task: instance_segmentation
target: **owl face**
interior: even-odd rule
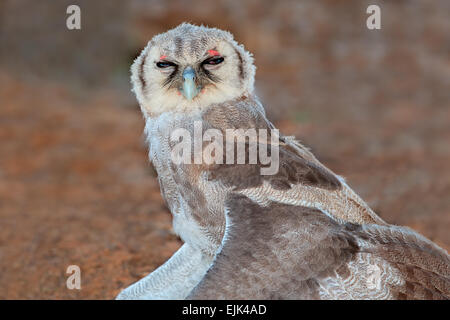
[[[154,37],[133,64],[131,69],[133,88],[144,114],[151,116],[157,115],[167,111],[182,112],[199,109],[247,95],[252,94],[255,69],[251,55],[241,46],[236,43],[230,33],[218,29],[186,24],[182,24],[174,29]]]

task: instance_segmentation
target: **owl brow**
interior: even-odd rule
[[[214,56],[220,56],[220,53],[216,50],[212,49],[207,51],[209,55]]]

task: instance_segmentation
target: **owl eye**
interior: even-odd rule
[[[171,66],[175,66],[175,64],[171,62],[165,61],[160,61],[156,63],[156,66],[159,68],[166,68]]]
[[[224,59],[223,57],[213,57],[215,58],[211,58],[204,61],[203,64],[216,65],[221,63],[225,60]]]

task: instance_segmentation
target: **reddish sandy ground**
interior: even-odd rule
[[[124,106],[115,91],[98,92],[87,97],[54,84],[29,85],[2,75],[0,79],[0,96],[8,102],[0,107],[0,271],[0,299],[112,299],[121,289],[142,277],[168,259],[181,243],[171,230],[171,217],[161,198],[154,171],[148,162],[142,135],[144,122],[136,105]],[[367,120],[351,123],[300,123],[293,120],[278,121],[278,125],[284,134],[294,134],[307,143],[324,163],[337,173],[347,177],[348,182],[388,222],[412,227],[448,250],[450,246],[450,185],[448,149],[450,138],[450,127],[437,126],[432,122],[425,128],[416,124],[428,111],[408,106],[397,106],[384,119],[383,135],[374,141],[375,123]],[[395,144],[398,139],[408,139],[401,133],[418,127],[427,143],[427,147],[399,149]],[[68,290],[66,286],[66,267],[73,264],[80,266],[82,273],[82,290]],[[438,110],[434,114],[436,121],[450,121],[448,113]],[[430,153],[428,147],[435,151]]]

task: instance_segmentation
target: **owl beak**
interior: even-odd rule
[[[183,86],[181,92],[186,99],[191,100],[199,93],[199,90],[196,85],[195,82],[196,75],[194,69],[191,67],[187,67],[183,72],[182,76],[183,80]]]

